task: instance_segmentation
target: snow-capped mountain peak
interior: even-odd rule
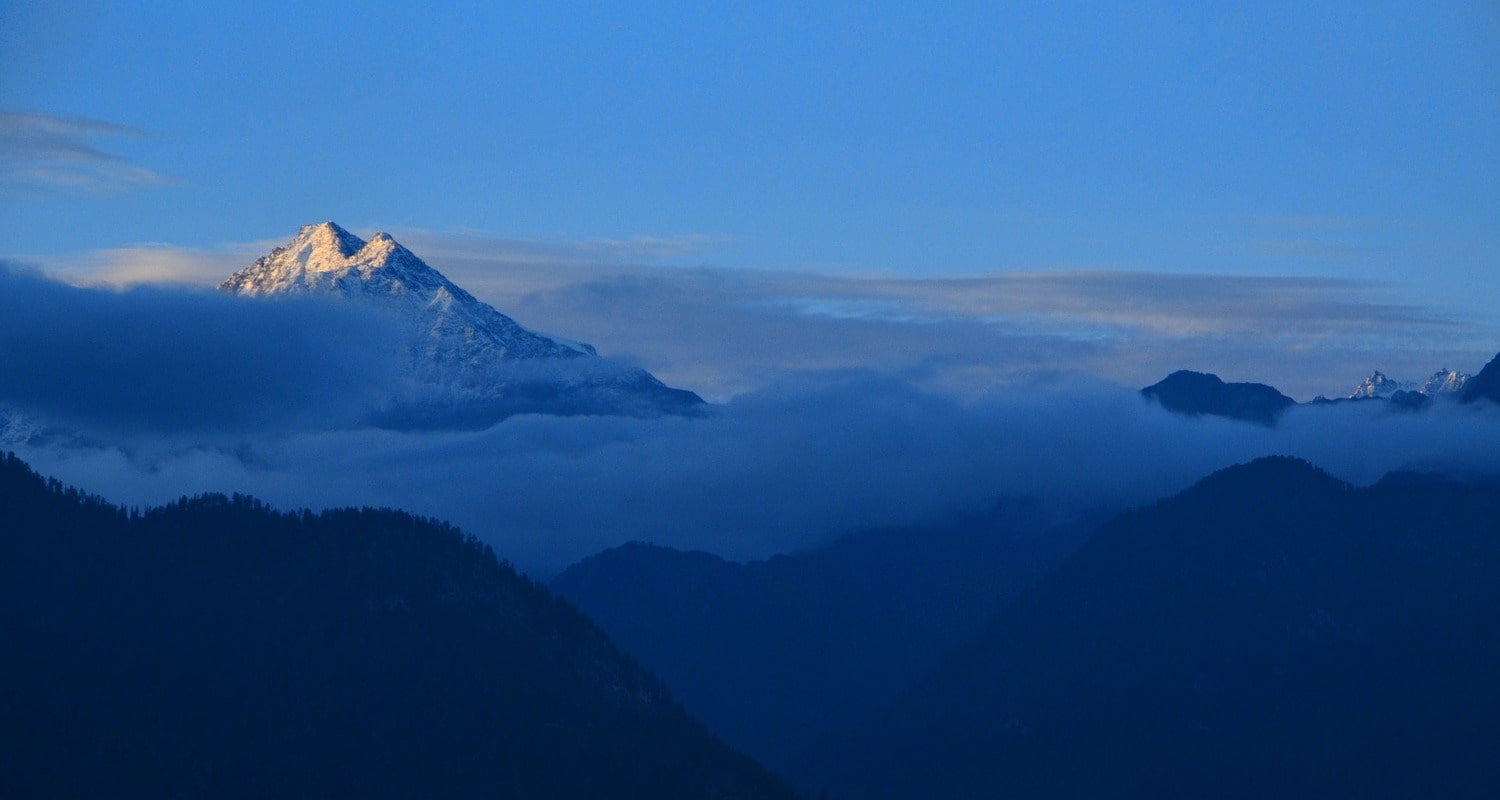
[[[1415,384],[1411,382],[1392,380],[1382,372],[1377,370],[1358,384],[1348,396],[1352,398],[1363,398],[1388,397],[1399,391],[1409,391],[1417,388]]]
[[[292,242],[282,249],[290,259],[313,271],[324,271],[338,268],[342,263],[360,250],[366,243],[348,231],[330,221],[302,227]]]
[[[353,285],[346,280],[352,275],[359,280],[368,280],[377,271],[396,268],[383,282],[430,284],[435,289],[447,280],[399,244],[386,233],[378,233],[368,243],[332,222],[303,226],[291,242],[272,251],[225,281],[220,288],[239,294],[260,295],[346,290]]]
[[[1431,397],[1439,395],[1452,394],[1461,391],[1468,379],[1468,374],[1444,367],[1422,382],[1394,380],[1377,370],[1358,384],[1348,396],[1352,398],[1388,398],[1400,391],[1413,392]]]
[[[1455,394],[1462,391],[1470,376],[1466,373],[1444,367],[1436,372],[1426,380],[1418,390],[1424,395],[1433,396],[1441,394]]]
[[[295,238],[230,276],[220,287],[224,292],[253,297],[318,295],[365,303],[391,313],[394,324],[406,326],[410,342],[409,355],[415,379],[451,400],[517,413],[521,410],[561,413],[689,413],[703,404],[693,393],[666,387],[644,370],[603,361],[591,346],[534,332],[469,294],[383,231],[364,241],[331,221],[302,227]]]
[[[425,339],[417,349],[435,362],[470,363],[519,358],[564,358],[596,354],[591,347],[549,337],[530,330],[464,291],[384,232],[378,233],[367,242],[331,222],[304,226],[288,245],[276,249],[229,277],[219,288],[239,295],[260,296],[320,294],[357,298],[393,309],[425,333]]]

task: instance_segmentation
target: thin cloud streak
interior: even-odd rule
[[[92,143],[99,139],[137,138],[147,134],[134,128],[105,121],[86,118],[0,111],[0,184],[43,186],[58,188],[96,190],[145,185],[177,184],[177,179],[133,163],[121,156],[103,150]]]
[[[1500,334],[1482,326],[1447,320],[1433,310],[1389,301],[1389,290],[1366,283],[1330,279],[1221,277],[1109,272],[999,275],[967,279],[873,279],[700,269],[639,271],[502,297],[506,307],[524,319],[539,320],[613,346],[631,347],[656,369],[735,388],[754,384],[779,363],[789,369],[857,367],[899,370],[940,360],[989,365],[998,382],[1028,382],[1034,373],[1080,373],[1141,387],[1180,367],[1219,372],[1228,378],[1269,382],[1302,399],[1339,392],[1375,368],[1426,376],[1444,362],[1478,368],[1492,355]],[[722,368],[717,378],[705,374],[717,364]]]
[[[217,286],[234,271],[253,260],[260,251],[240,247],[210,250],[161,245],[142,244],[128,247],[114,248],[48,259],[46,271],[54,277],[76,286],[127,288],[149,285],[194,287],[205,288]]]

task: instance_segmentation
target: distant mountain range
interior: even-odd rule
[[[1359,383],[1348,395],[1349,399],[1370,398],[1388,398],[1402,391],[1413,392],[1430,397],[1447,394],[1456,394],[1461,393],[1470,376],[1466,373],[1442,368],[1424,381],[1399,381],[1390,379],[1382,372],[1376,371]]]
[[[600,359],[592,346],[532,331],[469,294],[383,232],[366,242],[332,222],[304,226],[291,241],[230,276],[219,288],[232,294],[260,298],[319,295],[340,297],[389,312],[410,341],[408,357],[412,376],[428,390],[421,397],[401,402],[374,421],[389,427],[483,427],[514,413],[648,415],[701,413],[705,403],[693,392],[668,387],[644,370]]]
[[[1140,394],[1170,411],[1189,416],[1215,416],[1272,426],[1285,413],[1300,404],[1268,385],[1257,383],[1226,383],[1214,374],[1180,370],[1157,383],[1142,389]],[[1346,398],[1331,399],[1321,396],[1303,405],[1320,406],[1359,402],[1379,402],[1401,411],[1422,410],[1436,400],[1452,399],[1464,404],[1484,400],[1500,403],[1500,354],[1473,378],[1466,373],[1443,368],[1422,382],[1396,381],[1377,371],[1359,383]]]

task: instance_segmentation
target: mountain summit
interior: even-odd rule
[[[1389,397],[1399,391],[1409,391],[1417,389],[1415,382],[1394,380],[1377,370],[1354,387],[1348,395],[1349,399],[1372,398],[1382,398]]]
[[[1461,393],[1470,377],[1467,373],[1449,369],[1445,367],[1438,370],[1422,384],[1418,391],[1424,395],[1431,396]]]
[[[394,321],[408,328],[412,372],[423,391],[419,403],[406,402],[379,422],[397,427],[482,427],[515,413],[658,415],[696,413],[704,403],[695,393],[667,387],[646,371],[599,358],[594,347],[532,331],[466,292],[382,231],[366,242],[331,221],[302,227],[294,239],[231,275],[219,288],[225,292],[252,297],[324,295],[347,298],[391,312]]]
[[[1384,398],[1388,399],[1401,392],[1413,392],[1429,397],[1460,393],[1470,376],[1466,373],[1443,367],[1422,382],[1397,380],[1391,378],[1380,371],[1375,371],[1353,388],[1348,396],[1351,399],[1374,398]]]
[[[468,364],[491,358],[562,358],[596,354],[592,347],[556,339],[526,329],[507,316],[470,295],[382,231],[366,242],[332,222],[304,226],[292,241],[230,276],[219,288],[229,292],[250,296],[333,294],[378,300],[406,312],[403,316],[420,318],[429,335],[424,354],[440,363]]]

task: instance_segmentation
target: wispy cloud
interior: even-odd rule
[[[65,282],[80,286],[108,286],[126,288],[143,285],[163,285],[178,284],[204,287],[217,285],[235,270],[252,260],[261,252],[235,247],[212,249],[188,248],[164,244],[147,244],[59,256],[48,259],[46,266],[49,273]]]
[[[1133,332],[1168,338],[1254,336],[1279,340],[1355,335],[1372,325],[1401,334],[1445,335],[1458,325],[1429,309],[1388,301],[1388,287],[1374,282],[1338,278],[1274,277],[1107,271],[1075,271],[1071,272],[1011,273],[964,279],[853,281],[853,290],[876,296],[915,312],[978,319],[1007,327],[1051,330],[1083,323],[1114,328],[1122,337]]]
[[[595,344],[605,354],[633,358],[667,381],[722,400],[793,373],[829,369],[876,369],[949,390],[976,392],[1072,373],[1141,387],[1180,367],[1218,372],[1227,379],[1265,381],[1301,399],[1344,391],[1373,369],[1419,378],[1442,366],[1476,370],[1500,347],[1500,331],[1402,300],[1399,287],[1350,278],[1237,276],[1091,270],[999,273],[968,277],[930,278],[868,277],[681,265],[685,254],[711,251],[714,237],[692,236],[570,243],[503,240],[468,234],[397,230],[397,238],[461,285],[530,327]],[[49,261],[45,266],[75,283],[181,282],[212,286],[280,241],[198,250],[158,246],[114,249]]]
[[[716,385],[733,391],[751,388],[779,370],[845,368],[922,371],[935,379],[954,369],[943,382],[983,389],[1035,380],[1040,375],[1082,373],[1134,386],[1145,385],[1180,367],[1214,371],[1230,379],[1268,381],[1301,398],[1339,392],[1374,368],[1423,376],[1445,363],[1481,366],[1500,344],[1500,331],[1448,318],[1436,310],[1394,301],[1389,286],[1339,279],[1208,276],[1106,272],[1004,274],[968,279],[872,279],[726,270],[641,270],[512,294],[493,286],[489,296],[523,319],[568,330],[606,346],[631,348],[659,371],[712,393]]]
[[[94,143],[99,140],[142,137],[145,132],[123,125],[86,118],[0,111],[0,184],[24,185],[72,189],[99,190],[120,188],[137,185],[157,185],[175,183],[177,179],[133,163],[121,156],[102,149]]]

